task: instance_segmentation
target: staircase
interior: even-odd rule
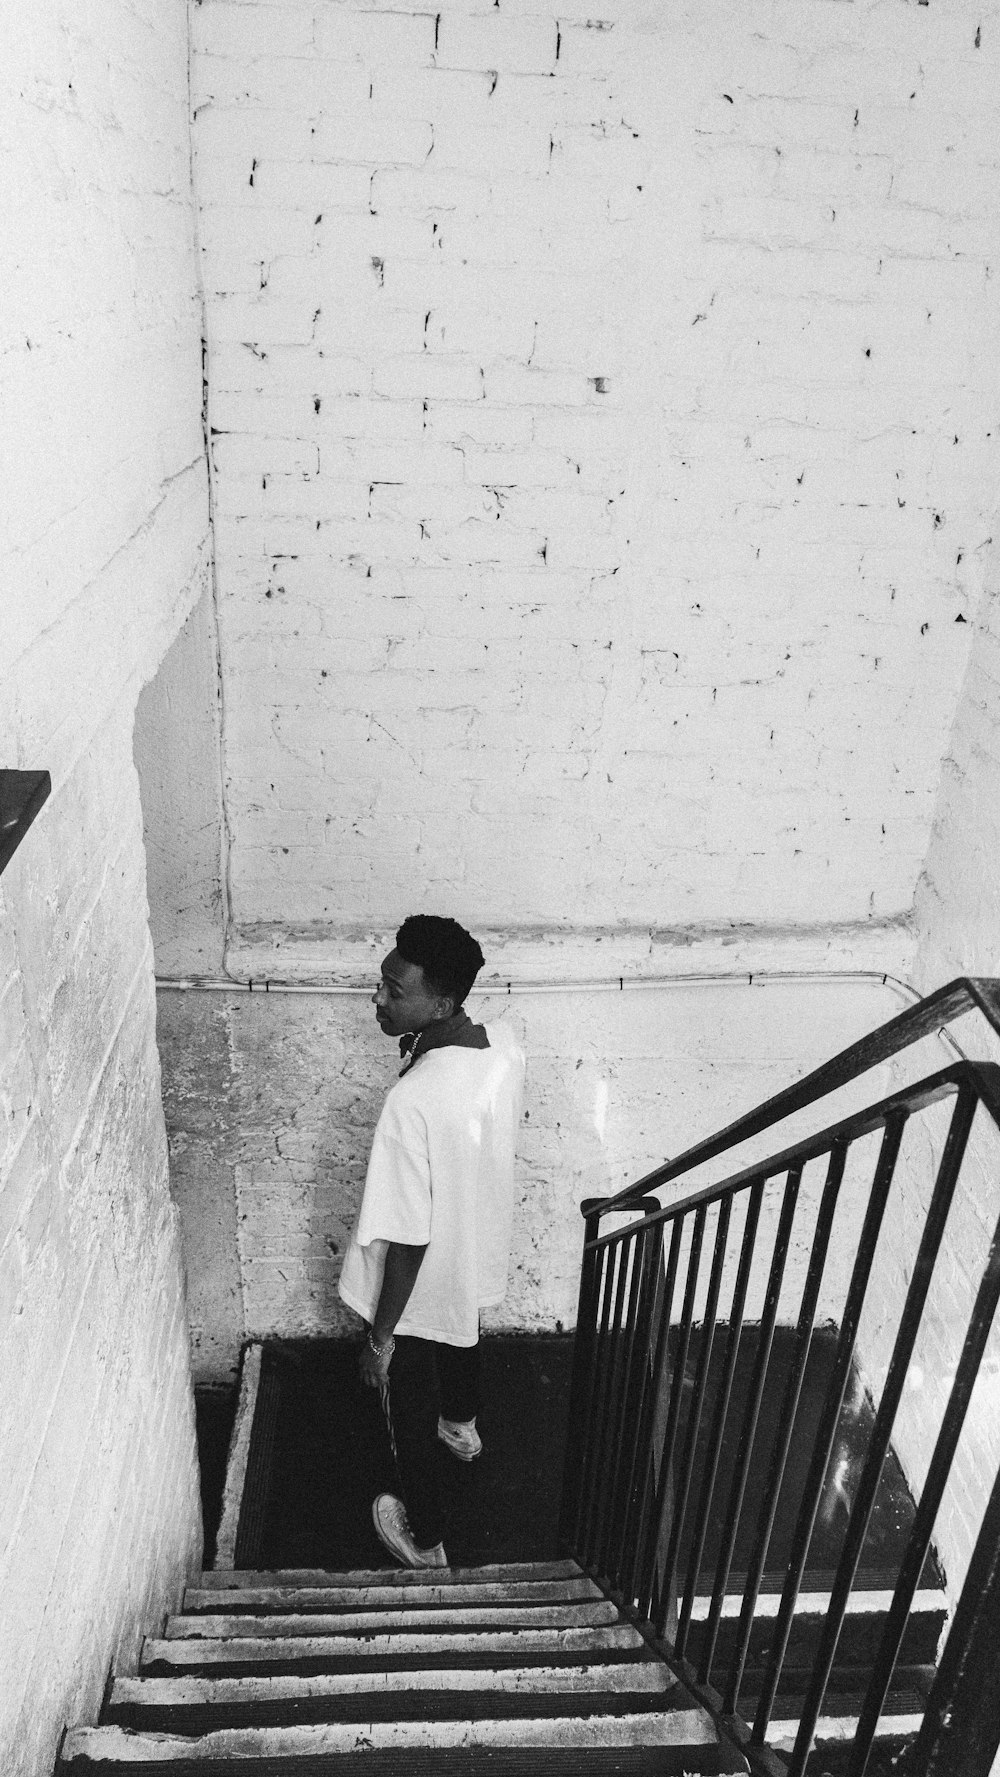
[[[98,1726],[72,1729],[64,1742],[56,1777],[120,1777],[136,1768],[169,1777],[390,1777],[558,1777],[660,1777],[746,1771],[743,1758],[721,1744],[710,1717],[590,1578],[571,1560],[423,1572],[210,1571],[187,1591],[182,1614],[168,1618],[162,1636],[144,1643],[138,1675],[112,1678]]]
[[[508,1481],[526,1468],[528,1488],[507,1501],[470,1496],[471,1517],[507,1539],[485,1555],[460,1535],[463,1566],[430,1572],[362,1570],[368,1554],[299,1546],[311,1495],[323,1537],[344,1532],[351,1485],[330,1487],[330,1466],[292,1436],[310,1415],[294,1412],[276,1435],[276,1384],[250,1418],[249,1475],[225,1568],[204,1574],[158,1639],[145,1642],[138,1674],[111,1681],[98,1725],[68,1732],[56,1777],[111,1777],[139,1765],[147,1777],[551,1777],[645,1777],[747,1771],[759,1777],[988,1777],[999,1737],[996,1649],[1000,1635],[1000,1475],[982,1509],[969,1571],[955,1610],[948,1614],[933,1533],[1000,1295],[1000,1222],[994,1228],[919,1499],[911,1499],[893,1454],[893,1429],[975,1116],[1000,1129],[1000,1067],[960,1061],[716,1184],[663,1206],[649,1195],[847,1084],[972,1009],[1000,1036],[1000,981],[961,980],[941,989],[790,1088],[613,1199],[588,1201],[559,1535],[532,1517],[553,1464],[546,1440],[563,1434],[554,1389],[533,1422],[502,1423],[529,1390],[494,1385],[497,1447],[518,1457],[496,1467]],[[905,1126],[932,1105],[951,1105],[947,1137],[934,1167],[887,1373],[873,1402],[855,1380],[855,1343]],[[833,1216],[850,1148],[874,1134],[880,1138],[864,1217]],[[847,1240],[844,1303],[828,1336],[815,1326],[831,1232]],[[364,1442],[343,1412],[345,1388],[318,1389],[306,1374],[304,1400],[336,1399],[345,1463],[372,1489]],[[270,1516],[286,1546],[262,1551],[272,1453],[296,1504],[275,1487]],[[817,1162],[826,1173],[794,1244],[802,1170]],[[797,1252],[795,1329],[776,1324],[789,1253]],[[600,1223],[611,1210],[640,1218],[602,1237]]]

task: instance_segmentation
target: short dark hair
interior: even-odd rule
[[[457,1009],[465,1000],[485,959],[477,941],[454,919],[432,915],[410,915],[396,933],[396,948],[405,961],[421,966],[429,986],[438,994],[452,998]]]

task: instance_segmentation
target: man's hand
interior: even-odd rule
[[[359,1356],[359,1376],[365,1386],[382,1389],[387,1383],[391,1358],[391,1349],[384,1350],[380,1357],[373,1348],[370,1338],[366,1337]]]

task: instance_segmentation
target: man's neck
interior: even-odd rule
[[[447,1018],[435,1021],[425,1026],[417,1033],[412,1033],[400,1039],[400,1053],[406,1060],[403,1072],[407,1071],[421,1055],[432,1049],[450,1046],[485,1048],[490,1046],[484,1027],[473,1023],[464,1009],[460,1007]]]

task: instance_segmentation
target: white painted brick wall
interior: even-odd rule
[[[997,593],[995,545],[980,550],[984,589],[976,609],[970,612],[971,654],[944,763],[928,853],[917,889],[915,980],[925,992],[961,974],[1000,975],[1000,892],[996,864],[1000,839],[1000,601]],[[950,1217],[930,1299],[927,1324],[915,1355],[904,1400],[898,1447],[909,1475],[921,1482],[940,1422],[997,1218],[1000,1141],[982,1114],[973,1132],[966,1178]],[[960,1584],[1000,1459],[996,1383],[1000,1368],[1000,1331],[993,1328],[937,1531],[953,1592]],[[906,1238],[926,1206],[929,1168],[940,1152],[941,1117],[937,1145],[925,1150],[922,1174],[912,1169],[883,1271],[883,1317],[865,1331],[866,1355],[877,1378],[885,1372],[894,1315],[909,1281],[912,1240]],[[986,1061],[1000,1062],[1000,1044],[974,1013],[958,1023],[955,1034],[967,1054]]]
[[[177,1216],[169,1203],[137,779],[131,753],[135,700],[205,582],[207,486],[200,413],[200,335],[189,180],[185,7],[126,0],[100,5],[45,0],[8,21],[4,57],[5,255],[0,421],[4,467],[0,764],[51,770],[53,794],[0,881],[0,1350],[4,1385],[0,1407],[0,1766],[8,1777],[48,1777],[63,1724],[96,1716],[110,1662],[134,1661],[140,1636],[174,1600],[199,1550],[199,1505]]]
[[[541,925],[867,922],[908,912],[928,839],[941,757],[966,661],[995,481],[993,309],[995,147],[989,121],[999,44],[969,0],[942,8],[809,5],[752,12],[734,0],[649,12],[633,0],[615,0],[598,19],[579,8],[451,3],[442,10],[207,0],[195,13],[196,176],[209,322],[234,921],[256,931],[294,916],[320,936],[458,896],[469,923]],[[311,802],[324,818],[283,849],[285,819]],[[384,654],[352,652],[353,638],[384,639]]]

